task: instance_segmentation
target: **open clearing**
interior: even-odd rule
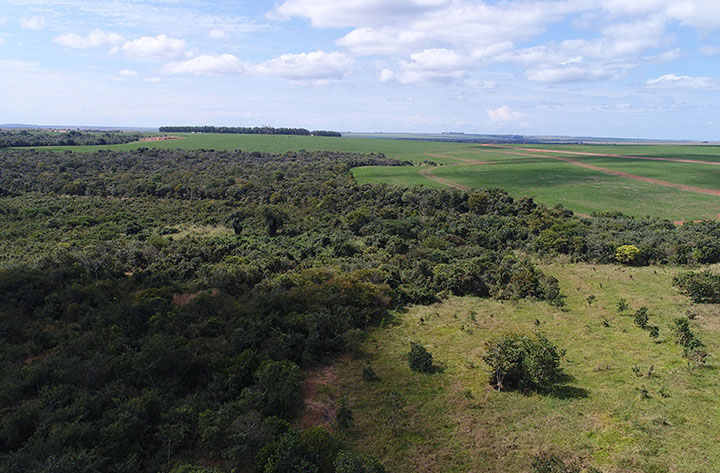
[[[296,136],[209,134],[176,134],[184,139],[132,143],[111,146],[55,147],[49,149],[84,152],[102,149],[174,148],[187,149],[245,150],[281,153],[304,150],[311,151],[324,150],[365,153],[381,153],[396,159],[409,161],[421,165],[414,167],[377,167],[352,169],[358,183],[385,183],[393,185],[426,185],[434,187],[451,187],[461,190],[476,188],[498,187],[506,189],[516,197],[528,196],[549,205],[560,204],[579,213],[615,210],[631,215],[660,217],[675,221],[716,219],[720,213],[720,146],[682,145],[485,145],[434,141]],[[430,160],[439,166],[422,165]]]
[[[540,451],[551,451],[566,457],[580,458],[606,472],[720,472],[720,447],[714,434],[720,430],[716,401],[720,396],[720,386],[717,382],[720,331],[718,306],[694,306],[672,288],[671,281],[678,268],[565,265],[555,263],[541,268],[558,278],[568,306],[561,310],[543,303],[484,300],[471,297],[449,299],[438,305],[413,307],[371,332],[364,345],[366,356],[337,362],[331,367],[340,384],[330,383],[313,402],[326,403],[345,395],[354,413],[356,425],[347,436],[357,449],[383,454],[382,459],[390,472],[528,472],[532,458]],[[481,359],[487,339],[509,332],[530,333],[539,329],[567,352],[566,383],[550,395],[496,392],[487,384],[487,367]],[[672,340],[672,318],[683,316],[690,309],[699,315],[690,323],[712,357],[705,368],[689,369],[680,349]],[[405,395],[408,416],[399,436],[394,436],[386,422],[383,395],[394,388]],[[425,345],[445,372],[427,375],[410,371],[405,356],[413,340]],[[649,308],[650,324],[661,327],[657,343],[633,323],[631,312],[643,305]],[[363,381],[362,370],[369,364],[380,378],[375,382]],[[617,300],[625,298],[632,309],[621,315],[616,308]],[[640,395],[642,388],[648,391],[649,399]],[[591,295],[597,297],[591,305],[586,300]]]

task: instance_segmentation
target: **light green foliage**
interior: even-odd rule
[[[634,265],[639,263],[639,258],[641,254],[641,250],[634,245],[622,245],[617,247],[615,251],[615,257],[618,262],[622,264],[630,265]]]

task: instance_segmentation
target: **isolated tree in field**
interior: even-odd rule
[[[631,265],[639,264],[640,261],[641,251],[637,246],[633,245],[622,245],[617,247],[615,251],[615,257],[618,262],[622,264]]]
[[[489,382],[499,390],[510,390],[514,389],[527,390],[547,389],[558,380],[562,373],[560,363],[566,352],[560,349],[542,334],[537,334],[533,337],[518,335],[507,335],[497,338],[486,343],[486,353],[482,360],[491,367]]]
[[[431,353],[426,350],[423,346],[415,342],[411,342],[411,351],[408,354],[408,363],[411,369],[418,372],[429,373],[433,370],[433,357]]]

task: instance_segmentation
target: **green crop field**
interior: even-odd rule
[[[353,174],[359,183],[384,183],[394,185],[424,185],[442,187],[453,183],[462,189],[496,187],[507,189],[516,197],[528,196],[550,205],[561,204],[581,214],[614,209],[633,216],[654,216],[676,221],[716,219],[720,213],[720,195],[712,195],[712,191],[720,191],[720,165],[697,163],[634,159],[606,156],[590,156],[562,153],[571,152],[653,157],[672,159],[720,162],[720,146],[648,145],[517,145],[500,148],[475,144],[432,141],[365,138],[219,134],[175,134],[182,139],[161,141],[139,142],[109,146],[61,146],[46,149],[86,152],[102,149],[126,150],[139,148],[241,150],[280,153],[304,150],[311,151],[323,150],[365,153],[382,153],[392,158],[417,163],[432,161],[440,166],[430,169],[426,167],[379,167],[354,169]],[[560,158],[605,169],[610,172],[631,174],[638,177],[613,175],[552,158]],[[548,151],[544,152],[512,149],[517,147]],[[702,189],[682,189],[683,185]],[[445,181],[432,181],[433,175]],[[646,182],[643,178],[664,182]]]
[[[720,351],[719,306],[694,306],[673,288],[670,281],[679,268],[597,266],[552,264],[542,269],[558,278],[567,303],[564,309],[529,301],[511,302],[454,297],[434,306],[416,306],[397,314],[382,327],[371,331],[363,346],[364,354],[337,362],[321,374],[335,382],[318,391],[318,403],[345,396],[354,413],[355,425],[347,434],[351,444],[368,452],[381,452],[389,472],[529,472],[532,459],[539,451],[554,452],[566,458],[577,458],[606,472],[720,472],[720,447],[714,434],[720,427],[715,401],[720,397],[717,355]],[[529,333],[539,330],[567,352],[564,368],[568,379],[555,391],[545,395],[495,391],[488,383],[488,367],[481,359],[488,339],[508,332]],[[690,309],[699,315],[690,323],[713,358],[704,368],[689,368],[680,347],[673,342],[672,319],[683,315]],[[435,365],[445,368],[443,373],[424,374],[411,371],[405,358],[412,341],[420,343],[433,354]],[[406,416],[396,436],[388,426],[385,396],[390,390],[400,391],[407,401]],[[641,306],[649,308],[650,324],[661,328],[657,341],[633,323],[632,313]],[[362,371],[369,364],[380,379],[373,382],[364,381]],[[624,297],[631,309],[619,314],[615,304]]]

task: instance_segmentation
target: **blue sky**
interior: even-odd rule
[[[426,132],[450,131],[714,140],[720,140],[720,7],[717,0],[579,0],[557,1],[395,0],[282,0],[271,1],[137,0],[1,0],[0,13],[0,123],[148,126],[186,124],[299,126],[347,131]]]

